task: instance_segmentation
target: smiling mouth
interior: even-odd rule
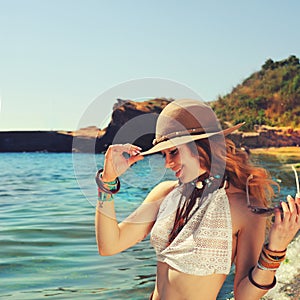
[[[176,170],[172,170],[175,172],[175,176],[178,177],[180,177],[182,174],[182,167]]]

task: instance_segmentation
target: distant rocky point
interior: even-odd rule
[[[113,110],[110,123],[107,127],[101,130],[92,127],[71,133],[74,137],[73,146],[73,152],[93,152],[100,153],[105,152],[109,145],[113,143],[133,143],[145,149],[147,149],[151,147],[154,136],[156,120],[159,114],[164,107],[173,100],[164,98],[156,98],[142,102],[138,102],[127,100],[117,99],[117,103],[113,106]]]
[[[93,126],[73,131],[10,131],[0,132],[0,152],[77,152],[100,153],[105,152],[108,146],[113,142],[125,143],[130,142],[138,145],[145,149],[150,148],[154,135],[156,119],[160,112],[173,99],[157,98],[141,102],[136,102],[129,100],[118,99],[114,106],[110,122],[108,126],[103,129]],[[128,121],[135,119],[132,123]]]
[[[154,136],[156,120],[160,112],[173,99],[158,98],[141,102],[117,99],[117,103],[114,105],[110,123],[106,128],[101,129],[95,126],[84,128],[74,131],[12,131],[0,132],[0,152],[71,152],[94,153],[101,153],[105,152],[108,146],[113,143],[133,143],[142,147],[144,151],[151,147]],[[300,128],[294,129],[290,127],[272,127],[264,126],[255,126],[253,132],[245,132],[239,131],[231,134],[230,138],[234,141],[237,146],[245,146],[249,148],[258,148],[277,147],[296,146],[300,146]]]
[[[0,132],[0,152],[58,152],[56,153],[65,152],[72,152],[72,143],[73,139],[71,135],[68,135],[54,131],[7,131],[5,132]]]

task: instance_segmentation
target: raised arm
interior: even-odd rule
[[[157,185],[148,195],[138,209],[122,222],[118,224],[116,217],[114,205],[114,201],[104,201],[98,202],[96,210],[95,221],[96,238],[99,252],[102,255],[112,255],[120,252],[132,246],[140,241],[148,235],[153,225],[161,202],[166,195],[174,186],[174,182],[164,182]],[[129,168],[135,162],[144,158],[138,155],[140,148],[127,144],[125,145],[116,145],[110,146],[105,156],[104,169],[102,175],[102,182],[112,182]],[[130,154],[129,158],[124,157],[124,152]]]
[[[283,218],[279,210],[275,212],[275,221],[269,233],[268,244],[263,247],[264,237],[264,231],[265,223],[262,217],[250,213],[245,220],[242,228],[239,234],[238,241],[236,263],[235,290],[234,292],[236,300],[255,300],[261,299],[276,282],[275,275],[277,266],[279,266],[280,261],[284,260],[285,251],[288,245],[292,240],[300,228],[300,201],[299,197],[295,202],[292,197],[288,197],[288,203],[282,203],[283,212]],[[262,249],[265,252],[262,254]]]

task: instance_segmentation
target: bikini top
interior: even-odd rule
[[[166,263],[170,266],[179,271],[188,274],[196,275],[229,274],[231,266],[232,244],[232,226],[229,202],[224,187],[216,190],[201,199],[198,197],[191,213],[192,216],[168,247],[168,237],[173,227],[177,207],[182,197],[181,186],[178,186],[167,195],[161,204],[156,221],[151,231],[151,236],[150,241],[156,252],[158,261]]]

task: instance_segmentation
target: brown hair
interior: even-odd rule
[[[247,178],[251,175],[253,176],[249,183],[249,193],[258,200],[262,202],[261,204],[266,206],[269,205],[275,194],[272,186],[276,186],[279,188],[278,184],[272,180],[270,175],[266,169],[257,166],[253,164],[248,153],[246,151],[236,147],[234,143],[229,139],[225,139],[225,149],[219,144],[221,143],[216,140],[212,142],[207,139],[196,142],[196,147],[190,146],[192,153],[196,154],[194,149],[197,149],[197,155],[199,155],[200,164],[202,168],[209,172],[211,171],[212,148],[213,146],[213,154],[216,161],[214,164],[218,165],[218,159],[221,165],[225,160],[225,175],[228,182],[238,188],[245,191]]]
[[[214,139],[210,138],[210,140],[206,139],[201,140],[187,144],[193,155],[198,155],[201,167],[206,170],[206,176],[215,175],[219,172],[219,176],[224,174],[224,177],[217,181],[203,194],[201,193],[189,192],[189,201],[187,205],[185,202],[182,209],[178,205],[173,228],[169,236],[169,245],[174,239],[189,219],[191,211],[196,202],[196,198],[202,197],[213,190],[220,188],[224,184],[224,180],[236,187],[242,190],[246,191],[246,185],[247,179],[251,174],[254,178],[249,181],[249,194],[259,201],[261,201],[261,206],[268,206],[275,194],[272,185],[279,187],[277,183],[272,180],[269,173],[264,168],[256,166],[250,160],[249,154],[245,151],[236,147],[234,143],[229,139],[225,139],[225,148],[224,145],[224,140],[218,138]],[[214,161],[214,170],[212,170],[212,158]]]

